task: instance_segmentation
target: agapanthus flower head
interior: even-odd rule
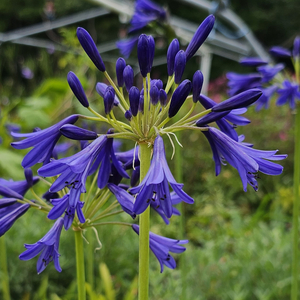
[[[300,54],[300,36],[298,36],[294,39],[293,50],[293,57],[294,59],[298,58],[299,60]]]
[[[126,61],[122,58],[120,56],[116,62],[116,73],[118,85],[119,87],[123,87],[124,86],[124,82],[123,73],[124,69],[126,66]]]
[[[189,44],[186,50],[186,61],[188,61],[197,51],[206,39],[212,30],[214,25],[215,19],[214,15],[209,15],[200,25],[196,31]]]
[[[168,183],[169,183],[172,188],[177,195],[185,202],[191,204],[195,201],[182,190],[183,184],[177,183],[171,173],[166,160],[163,139],[158,135],[156,138],[154,143],[153,156],[150,167],[145,177],[140,184],[136,187],[131,188],[130,191],[133,194],[137,194],[133,209],[136,214],[141,214],[150,204],[154,195],[156,195],[164,212],[167,217],[170,218],[172,214],[172,205],[170,193]]]
[[[193,102],[196,103],[198,101],[201,91],[203,84],[203,75],[201,71],[199,70],[198,70],[194,73],[193,78],[192,84],[193,94]]]
[[[130,55],[133,49],[136,45],[138,40],[138,36],[134,36],[127,39],[118,41],[116,44],[116,45],[119,49],[122,55],[126,58],[128,58]]]
[[[192,86],[191,82],[187,79],[182,82],[181,82],[177,88],[173,93],[170,105],[168,114],[169,118],[171,118],[175,116],[185,101],[191,90]]]
[[[235,95],[239,93],[247,90],[253,88],[261,87],[262,75],[258,73],[246,74],[240,74],[232,72],[228,72],[226,75],[227,79],[229,80],[228,84],[229,90],[228,94],[231,96]]]
[[[102,72],[105,72],[105,66],[99,52],[95,43],[90,35],[84,28],[78,27],[77,30],[77,36],[80,43],[86,53],[90,58],[93,62],[96,67]]]
[[[232,139],[227,135],[217,129],[209,126],[207,131],[202,131],[208,140],[212,149],[214,159],[216,168],[216,176],[221,172],[221,164],[225,164],[225,160],[231,165],[238,170],[243,186],[245,192],[247,189],[247,184],[249,184],[256,190],[258,190],[258,185],[257,180],[259,172],[270,175],[278,175],[282,173],[283,167],[280,165],[270,161],[271,160],[281,160],[286,158],[286,155],[276,155],[277,150],[271,151],[257,150]]]
[[[89,103],[86,96],[83,88],[78,78],[74,73],[70,71],[67,76],[67,80],[71,89],[76,97],[79,101],[84,107],[89,107]]]
[[[280,71],[284,69],[284,64],[278,64],[274,66],[266,65],[268,66],[261,66],[257,68],[258,72],[262,74],[262,83],[268,82],[274,78]]]
[[[129,93],[130,88],[133,86],[134,78],[134,72],[131,66],[129,65],[128,65],[124,68],[123,75],[126,89]]]
[[[291,51],[283,47],[277,46],[272,47],[269,51],[269,53],[276,57],[290,57],[291,55]]]
[[[174,82],[177,84],[179,84],[182,78],[183,73],[185,69],[186,63],[186,54],[183,50],[179,50],[181,51],[178,51],[175,57],[174,67],[174,71],[175,75],[174,78]]]
[[[175,57],[179,50],[179,43],[178,39],[173,39],[168,48],[167,55],[167,67],[168,75],[171,76],[173,75],[174,71],[174,69]]]
[[[169,253],[169,252],[176,253],[180,253],[184,252],[187,248],[180,246],[180,245],[188,243],[188,240],[176,240],[157,235],[151,232],[149,234],[149,247],[159,262],[161,267],[161,273],[162,273],[164,269],[164,265],[169,268],[171,269],[175,269],[176,267],[176,263],[174,259]],[[132,227],[134,231],[138,234],[139,234],[139,226],[133,223]]]
[[[0,237],[3,235],[13,226],[14,222],[24,214],[25,214],[30,207],[29,203],[22,204],[18,203],[12,203],[11,201],[11,204],[0,208]],[[0,198],[0,203],[5,200],[1,199]],[[7,198],[6,204],[10,201]]]
[[[22,260],[29,260],[40,254],[39,258],[37,262],[37,271],[39,275],[42,272],[50,262],[54,261],[54,265],[57,271],[61,272],[61,268],[59,262],[59,257],[60,255],[58,251],[59,249],[59,241],[62,228],[64,222],[63,218],[59,218],[47,234],[37,242],[34,244],[25,244],[26,251],[25,251],[18,257]]]
[[[260,58],[261,57],[246,57],[244,58],[243,58],[239,61],[241,65],[246,66],[253,67],[257,67],[261,66],[266,65],[268,64],[268,60]]]
[[[55,146],[61,135],[60,130],[61,127],[66,124],[74,124],[78,119],[78,115],[71,115],[54,125],[46,129],[30,133],[19,133],[11,132],[12,136],[17,137],[25,137],[26,139],[17,142],[13,142],[11,145],[16,149],[25,149],[29,147],[34,147],[25,156],[22,162],[22,166],[25,168],[31,167],[37,163],[42,162],[45,164],[49,163],[53,150]]]
[[[77,140],[93,140],[97,138],[98,136],[96,132],[81,128],[77,126],[70,124],[65,124],[60,128],[60,132],[66,137],[70,139]]]
[[[289,103],[291,109],[295,109],[296,107],[296,102],[297,98],[299,101],[300,97],[300,93],[299,86],[297,83],[293,83],[287,80],[284,80],[283,84],[282,82],[283,87],[277,90],[277,93],[280,95],[276,102],[277,105],[279,106]]]

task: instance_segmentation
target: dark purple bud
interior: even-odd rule
[[[156,105],[158,103],[159,99],[159,91],[158,89],[155,85],[151,87],[150,90],[150,100],[152,104],[152,105]]]
[[[116,63],[116,73],[118,85],[119,87],[123,87],[124,83],[123,72],[126,66],[126,63],[124,59],[120,57],[120,59],[119,57]]]
[[[219,120],[224,117],[231,112],[229,111],[223,111],[225,112],[220,112],[216,113],[212,112],[206,115],[200,119],[196,122],[196,126],[201,127],[203,127],[212,122],[218,121]]]
[[[79,27],[77,29],[77,36],[80,43],[82,47],[98,69],[103,72],[105,71],[105,66],[97,48],[97,47],[89,33],[83,28]]]
[[[109,114],[111,110],[112,110],[114,105],[115,91],[113,87],[112,86],[108,86],[105,91],[104,98],[103,97],[104,101],[105,114]]]
[[[294,41],[293,52],[293,57],[295,58],[299,58],[300,56],[300,36],[297,36]]]
[[[134,72],[131,66],[129,65],[127,65],[124,69],[123,74],[125,85],[127,92],[128,92],[133,85],[134,79]]]
[[[159,100],[162,107],[166,106],[167,102],[167,95],[165,91],[166,90],[160,89],[159,92]]]
[[[269,51],[269,53],[276,57],[289,57],[291,56],[291,52],[287,49],[279,46],[276,46],[272,47]]]
[[[159,90],[163,88],[163,84],[162,80],[158,79],[159,80],[156,80],[155,84],[156,86]]]
[[[132,172],[130,184],[132,187],[136,185],[139,181],[140,173],[140,166],[136,166],[134,170]]]
[[[179,50],[179,43],[177,39],[173,39],[173,40],[170,44],[167,53],[167,65],[168,75],[171,76],[173,75],[174,71],[174,67],[175,57]]]
[[[125,118],[129,121],[131,121],[132,117],[132,114],[130,110],[127,110],[125,113]]]
[[[148,37],[149,54],[149,68],[148,72],[150,72],[152,67],[154,58],[155,50],[155,43],[154,38],[151,35],[149,36]]]
[[[194,73],[193,80],[192,85],[193,83],[193,102],[196,103],[198,101],[201,91],[203,83],[203,75],[201,71],[199,70]]]
[[[138,40],[137,49],[138,60],[140,69],[141,75],[145,78],[150,69],[149,64],[150,60],[149,49],[149,42],[146,34],[141,34]]]
[[[133,85],[129,91],[129,100],[131,112],[133,116],[136,116],[138,112],[139,106],[140,92],[138,88],[134,86]]]
[[[263,65],[267,65],[268,63],[268,61],[263,59],[259,57],[245,57],[247,58],[243,58],[240,60],[240,64],[244,66],[255,67],[261,66]]]
[[[109,86],[104,83],[97,83],[96,86],[96,90],[99,95],[103,98],[104,98],[104,96],[106,89]],[[116,106],[118,106],[120,102],[119,101],[118,97],[116,96],[115,95],[114,104]]]
[[[196,53],[200,46],[201,46],[208,36],[213,28],[215,20],[215,18],[213,15],[209,15],[200,25],[191,40],[186,50],[186,59],[187,61]]]
[[[254,88],[256,89],[250,89],[234,96],[222,102],[215,105],[212,109],[213,112],[219,112],[226,111],[239,108],[243,108],[248,106],[256,101],[261,97],[263,93],[260,89]]]
[[[24,174],[27,182],[28,188],[33,186],[33,174],[31,169],[29,168],[25,168],[24,170]]]
[[[183,104],[190,92],[192,87],[192,85],[190,81],[186,79],[180,84],[174,92],[172,97],[170,105],[168,114],[169,118],[171,118],[175,116]]]
[[[73,140],[93,140],[97,138],[98,137],[96,132],[91,131],[78,127],[74,125],[69,124],[65,124],[60,128],[60,132],[66,137]]]
[[[67,76],[67,80],[70,87],[76,97],[84,107],[89,107],[89,103],[87,99],[83,88],[79,80],[76,75],[72,72],[70,71]]]
[[[176,84],[179,84],[181,80],[186,64],[186,53],[182,50],[181,50],[176,54],[175,59],[174,68],[175,74],[175,78],[174,80]]]
[[[139,102],[139,106],[138,110],[143,113],[144,111],[144,96],[142,95],[140,95]]]

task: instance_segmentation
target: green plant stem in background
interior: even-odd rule
[[[139,217],[139,227],[140,225],[139,234],[139,269],[138,292],[138,300],[148,300],[149,294],[149,241],[150,219],[150,205]],[[147,173],[150,166],[151,153],[152,147],[148,147],[148,144],[144,143],[139,145],[140,153],[140,182],[145,177]]]
[[[300,195],[299,191],[300,177],[300,105],[298,104],[297,106],[295,120],[295,138],[294,161],[294,178],[293,182],[294,186],[294,193],[293,216],[293,249],[292,272],[292,281],[291,300],[298,300],[298,272],[299,266],[298,268],[299,262],[299,240],[298,227],[299,207]]]
[[[85,270],[84,257],[83,244],[83,240],[82,235],[81,237],[82,232],[78,230],[79,231],[75,231],[75,244],[76,258],[77,278],[77,280],[78,300],[86,300],[85,277]]]
[[[93,291],[94,289],[94,233],[92,229],[92,228],[87,230],[87,239],[89,243],[88,247],[87,248],[87,254],[86,258],[87,264],[87,281],[90,285]]]
[[[7,265],[6,248],[5,238],[3,235],[0,239],[0,262],[1,266],[0,268],[2,275],[1,277],[3,296],[3,300],[8,300],[12,299],[10,297],[9,278]]]

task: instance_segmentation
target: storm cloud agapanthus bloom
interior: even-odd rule
[[[208,140],[212,149],[216,168],[216,176],[221,172],[221,164],[226,161],[231,165],[238,170],[243,185],[244,191],[246,191],[248,182],[255,190],[258,190],[257,179],[257,173],[260,172],[270,175],[278,175],[282,173],[283,167],[280,165],[268,160],[281,160],[286,158],[286,155],[275,155],[278,150],[270,151],[258,150],[247,146],[242,143],[236,141],[217,129],[209,126],[208,131],[202,131]]]
[[[285,80],[282,85],[284,86],[276,91],[280,95],[276,102],[276,104],[280,106],[281,105],[288,103],[289,103],[291,109],[295,109],[296,107],[296,102],[297,98],[299,101],[300,97],[299,85],[295,83],[293,83],[287,80]]]
[[[150,167],[147,174],[141,183],[136,187],[131,188],[130,191],[133,194],[137,194],[133,209],[136,214],[140,214],[150,205],[150,201],[152,201],[153,195],[156,195],[160,203],[159,207],[160,206],[163,210],[166,216],[170,218],[172,214],[172,203],[168,183],[169,183],[176,194],[185,202],[191,204],[195,201],[182,190],[183,184],[177,183],[171,173],[166,160],[163,139],[158,135],[155,140],[154,145],[153,156]]]
[[[19,133],[11,132],[12,136],[17,137],[25,137],[26,139],[17,142],[13,142],[11,145],[16,149],[27,149],[25,148],[34,147],[25,156],[22,162],[22,166],[25,168],[31,167],[37,163],[43,162],[45,164],[49,163],[54,148],[61,135],[60,129],[63,125],[68,124],[74,124],[78,119],[78,115],[71,115],[54,125],[48,128],[34,132],[30,133]]]
[[[22,253],[19,257],[22,260],[29,260],[40,254],[39,258],[37,262],[37,271],[39,275],[42,272],[50,262],[54,261],[54,265],[57,271],[61,272],[61,268],[59,262],[59,257],[60,255],[58,251],[59,247],[59,241],[62,228],[64,223],[63,218],[59,218],[47,234],[37,242],[34,244],[26,244],[24,245],[27,250]]]
[[[175,269],[176,267],[176,263],[174,259],[169,253],[169,252],[176,253],[180,253],[184,252],[187,248],[180,246],[180,245],[188,243],[188,240],[177,240],[164,237],[150,232],[149,235],[149,247],[156,257],[160,264],[161,268],[161,273],[162,273],[164,269],[164,265],[169,268],[171,269]],[[139,226],[134,224],[133,223],[132,227],[134,231],[138,234],[139,234]]]

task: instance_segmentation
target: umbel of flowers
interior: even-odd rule
[[[25,191],[30,188],[34,192],[32,186],[38,180],[26,174],[27,182],[0,181],[0,194],[4,196],[0,201],[0,231],[3,235],[16,220],[30,208],[34,208],[47,212],[48,218],[56,222],[47,234],[34,244],[25,244],[26,251],[20,255],[20,259],[28,260],[38,256],[37,271],[41,273],[52,260],[56,269],[61,272],[59,261],[59,242],[61,232],[72,228],[75,232],[77,263],[78,295],[79,299],[85,299],[85,285],[82,243],[82,231],[88,228],[110,224],[131,225],[135,233],[139,234],[139,299],[148,299],[149,263],[149,249],[153,252],[160,264],[162,273],[164,266],[172,269],[176,267],[176,262],[170,253],[182,253],[187,240],[176,240],[159,236],[150,232],[150,208],[161,216],[167,225],[172,215],[179,215],[178,210],[173,206],[183,201],[191,205],[194,201],[183,189],[183,184],[176,182],[168,166],[163,136],[176,139],[176,132],[184,130],[195,130],[202,133],[210,144],[216,168],[216,176],[220,173],[222,164],[228,163],[238,170],[245,192],[248,184],[258,190],[257,176],[259,172],[271,175],[281,174],[282,166],[271,161],[283,160],[286,155],[277,155],[277,150],[271,151],[257,150],[250,144],[242,142],[244,138],[235,132],[236,125],[246,125],[250,121],[239,115],[246,112],[246,107],[260,99],[262,92],[258,89],[252,89],[238,94],[221,103],[216,103],[200,93],[204,77],[198,69],[191,80],[182,78],[185,65],[196,52],[208,36],[214,25],[214,16],[210,15],[201,24],[185,50],[180,50],[179,43],[176,39],[171,42],[167,52],[168,81],[165,85],[160,79],[150,78],[155,49],[155,42],[152,36],[140,35],[137,46],[138,61],[143,82],[143,87],[135,87],[133,69],[120,57],[116,63],[116,83],[112,80],[92,38],[84,28],[77,28],[77,36],[81,45],[88,56],[111,84],[97,83],[96,91],[101,96],[105,111],[102,115],[91,107],[80,82],[76,75],[70,71],[67,78],[69,85],[75,96],[86,109],[93,113],[94,117],[77,114],[68,117],[49,128],[29,133],[12,133],[13,137],[24,138],[11,144],[16,149],[32,148],[23,159],[22,166],[27,169],[38,163],[44,164],[38,170],[39,176],[44,177],[43,182],[49,183],[49,189],[44,196],[45,201],[38,196],[33,201],[24,197]],[[58,159],[52,158],[61,135],[73,140],[81,141],[81,150],[71,156]],[[111,129],[101,133],[81,128],[73,124],[81,120],[108,124]],[[128,213],[133,219],[139,216],[139,225],[119,222],[103,222],[102,219],[122,212]],[[126,152],[117,151],[114,138],[132,140],[133,149]],[[175,122],[173,118],[187,101],[192,103],[190,111]],[[115,117],[115,110],[120,110],[125,117],[120,120]],[[204,108],[196,114],[194,109],[198,106]],[[112,193],[116,200],[108,205]],[[219,128],[210,126],[214,121]],[[130,185],[123,181],[130,178]]]

